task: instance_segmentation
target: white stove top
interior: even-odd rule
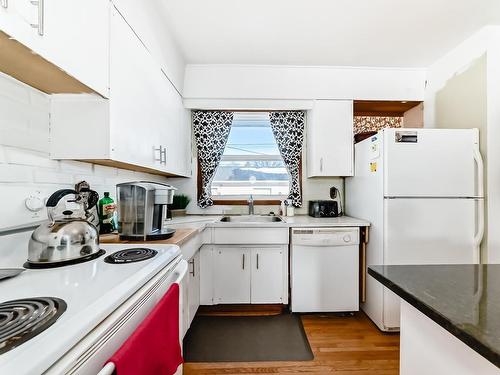
[[[156,274],[174,260],[179,260],[180,250],[176,245],[159,245],[147,244],[143,246],[158,251],[157,255],[152,258],[138,262],[123,264],[110,264],[104,262],[104,258],[113,252],[127,248],[139,247],[135,245],[110,244],[102,244],[101,248],[105,250],[106,254],[94,260],[74,265],[48,269],[28,269],[18,276],[0,281],[0,303],[10,300],[34,297],[55,297],[65,300],[67,309],[54,324],[38,335],[0,356],[0,373],[30,374],[43,372],[68,350],[77,343],[93,328],[125,301]],[[11,263],[7,265],[2,264],[4,250],[0,250],[0,268],[16,266]],[[21,267],[21,263],[16,267]]]

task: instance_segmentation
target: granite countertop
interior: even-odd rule
[[[370,266],[368,270],[369,274],[413,306],[498,367],[500,367],[500,264],[479,265],[470,264],[466,265],[404,265]]]
[[[274,227],[278,228],[301,227],[337,227],[356,226],[360,227],[371,225],[368,221],[350,217],[348,216],[344,216],[333,218],[315,218],[305,215],[299,215],[291,217],[282,217],[283,222],[261,223],[235,222],[220,222],[221,218],[226,215],[215,216],[193,215],[189,215],[182,217],[175,217],[166,225],[176,228],[185,227],[192,223],[196,223],[198,227],[235,227],[239,228],[244,227]]]

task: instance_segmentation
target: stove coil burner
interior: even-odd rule
[[[0,355],[24,343],[42,332],[53,324],[66,310],[67,306],[65,302],[61,299],[53,297],[36,297],[9,301],[0,303]]]
[[[125,263],[129,263],[141,261],[149,259],[153,257],[157,254],[157,251],[152,249],[146,248],[130,248],[124,250],[118,251],[108,256],[104,260],[105,262],[115,264]]]

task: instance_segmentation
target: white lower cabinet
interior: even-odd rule
[[[195,316],[200,304],[200,251],[197,251],[193,257],[188,261],[188,283],[187,281],[188,289],[188,328],[191,324],[191,323]]]
[[[283,302],[283,293],[287,293],[284,289],[284,275],[286,275],[286,269],[283,267],[286,263],[283,254],[283,249],[279,247],[274,248],[260,248],[252,249],[251,254],[252,263],[251,274],[251,302],[261,304]]]
[[[215,249],[213,266],[214,264],[213,281],[214,287],[213,298],[214,304],[226,304],[249,303],[251,299],[250,288],[251,280],[250,263],[250,249],[234,247],[221,247]]]
[[[212,245],[203,247],[201,254],[201,295],[200,299],[202,304],[210,305],[215,304],[245,304],[288,303],[288,245],[264,246]]]

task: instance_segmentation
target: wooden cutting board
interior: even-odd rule
[[[198,233],[198,229],[184,228],[176,229],[175,234],[171,238],[164,240],[147,241],[146,243],[155,244],[173,244],[179,246],[186,242],[192,237]],[[106,234],[100,236],[100,243],[115,243],[132,244],[136,244],[145,243],[145,241],[140,241],[120,240],[118,234]]]

